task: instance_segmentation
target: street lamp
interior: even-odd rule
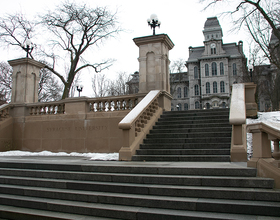
[[[147,18],[148,25],[151,26],[152,30],[153,28],[153,35],[155,35],[155,29],[156,27],[160,27],[161,23],[158,19],[157,15],[156,14],[152,14],[148,20]]]
[[[249,64],[248,69],[249,67],[250,77],[252,83],[252,79],[253,65],[252,64]]]
[[[83,89],[83,85],[77,84],[76,86],[77,90],[79,93],[79,98],[80,96],[80,91],[81,93]]]
[[[20,46],[23,47],[21,48],[25,50],[27,54],[26,55],[27,58],[29,53],[31,57],[31,52],[32,52],[35,46],[31,41],[29,38],[25,41],[25,46],[24,44]]]

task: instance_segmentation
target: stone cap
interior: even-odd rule
[[[46,65],[33,59],[26,57],[25,58],[21,58],[13,60],[9,60],[8,62],[11,66],[15,66],[25,64],[30,64],[39,68],[42,68],[46,66]]]
[[[168,48],[170,50],[174,47],[174,43],[171,40],[167,34],[158,34],[160,35],[155,35],[147,36],[136,38],[133,39],[134,43],[139,47],[141,45],[143,45],[151,43],[156,43],[160,42],[165,44]]]

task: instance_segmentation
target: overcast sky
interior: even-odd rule
[[[203,11],[204,5],[200,4],[198,0],[143,0],[139,1],[129,0],[84,0],[84,2],[92,6],[106,6],[112,11],[118,11],[118,15],[121,26],[125,31],[119,34],[115,39],[111,39],[105,42],[99,49],[99,53],[92,56],[101,59],[111,58],[117,60],[110,69],[104,72],[112,78],[119,72],[126,72],[131,74],[139,69],[138,60],[138,48],[134,43],[132,39],[136,37],[151,35],[152,31],[147,24],[147,20],[153,13],[157,14],[161,24],[160,29],[156,28],[156,34],[163,33],[168,34],[175,45],[171,51],[169,59],[173,61],[180,59],[188,60],[188,46],[202,46],[204,40],[202,31],[207,17],[217,16],[222,27],[223,31],[223,43],[237,42],[243,39],[246,54],[248,50],[248,41],[242,32],[234,33],[230,31],[232,27],[229,17],[219,17],[221,10],[231,10],[236,3],[231,5],[223,5],[223,8],[214,8]],[[61,0],[50,0],[46,1],[38,0],[19,0],[7,1],[1,0],[0,16],[10,13],[20,12],[31,17],[39,13],[44,13],[49,9],[53,9]],[[1,52],[0,57],[0,61],[5,61],[26,56],[24,51],[15,53],[11,46],[9,49]],[[83,78],[90,79],[88,71],[84,71]],[[89,88],[85,88],[84,95],[91,96]],[[90,87],[89,84],[84,87]]]

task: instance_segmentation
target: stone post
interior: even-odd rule
[[[148,36],[136,38],[132,39],[139,48],[139,59],[138,57],[139,65],[139,93],[147,93],[153,90],[159,90],[165,93],[162,103],[164,103],[163,109],[167,111],[171,109],[171,100],[172,98],[170,94],[170,82],[169,63],[170,65],[169,56],[169,51],[175,46],[171,40],[168,35],[164,34]]]
[[[8,61],[9,63],[13,68],[12,81],[13,79],[12,89],[12,93],[11,102],[14,103],[31,103],[38,102],[38,86],[40,78],[39,73],[40,69],[44,67],[46,65],[44,64],[29,58],[19,58],[21,59],[12,60]]]

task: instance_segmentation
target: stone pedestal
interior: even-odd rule
[[[46,65],[39,62],[29,58],[19,58],[21,59],[12,60],[8,61],[9,63],[13,68],[13,72],[12,77],[13,81],[12,88],[12,93],[11,102],[14,103],[31,103],[38,102],[38,86],[40,78],[39,73],[40,69],[44,67]]]
[[[174,46],[173,42],[170,39],[167,34],[159,34],[161,35],[156,35],[137,38],[133,39],[135,43],[139,48],[139,93],[147,93],[152,90],[156,90],[165,91],[170,94],[169,69],[169,52]]]

